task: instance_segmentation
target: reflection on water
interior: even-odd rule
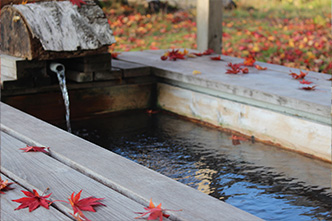
[[[236,146],[232,145],[230,135],[217,130],[198,125],[166,114],[159,114],[151,115],[141,112],[114,116],[107,116],[95,119],[75,121],[72,125],[74,133],[82,137],[134,161],[228,203],[266,220],[332,220],[331,168],[329,164],[307,158],[301,155],[258,143],[244,142]]]

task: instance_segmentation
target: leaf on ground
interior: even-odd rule
[[[310,81],[306,81],[304,78],[301,82],[300,80],[299,83],[304,84],[309,84],[307,85],[314,83]]]
[[[248,74],[249,73],[249,69],[246,67],[244,68],[241,69],[241,70],[243,74]]]
[[[305,72],[300,71],[300,74],[297,74],[291,71],[289,72],[292,72],[288,75],[290,75],[295,79],[304,79],[308,73],[303,73]]]
[[[197,70],[195,70],[191,73],[194,75],[201,74],[201,72]]]
[[[26,197],[23,197],[19,199],[13,200],[12,201],[19,203],[21,203],[21,205],[14,210],[17,210],[22,209],[28,207],[29,207],[29,212],[31,212],[36,209],[40,206],[42,206],[47,209],[49,209],[49,204],[50,206],[51,202],[52,201],[45,199],[50,197],[52,193],[49,194],[45,196],[41,195],[41,197],[35,189],[33,189],[33,192],[25,191],[22,190],[22,191]]]
[[[208,49],[206,50],[201,54],[206,55],[210,55],[215,52],[214,51],[213,49],[212,49]]]
[[[49,147],[44,147],[30,146],[28,145],[24,148],[20,148],[20,150],[24,150],[24,152],[41,152],[49,154],[48,153],[50,152],[46,151],[46,149],[49,150]]]
[[[122,54],[117,52],[113,52],[112,51],[111,56],[113,59],[117,59],[118,57],[118,55]]]
[[[14,183],[12,182],[8,182],[8,180],[2,180],[1,176],[0,178],[0,194],[5,194],[4,190],[5,191],[7,191],[13,189],[13,188],[9,186],[12,184]]]
[[[221,60],[221,56],[219,55],[220,56],[210,57],[211,60]]]
[[[311,91],[315,90],[316,86],[306,86],[304,87],[299,88],[303,90]]]
[[[173,50],[166,52],[162,57],[161,55],[161,60],[167,60],[167,57],[169,60],[176,61],[178,59],[185,59],[185,56],[188,52],[185,48],[183,52],[178,51],[180,50],[178,49],[173,49]]]
[[[241,64],[232,64],[231,62],[226,65],[228,66],[232,69],[227,69],[226,72],[226,74],[236,74],[240,72],[241,70]]]
[[[260,65],[256,64],[255,67],[257,70],[267,70],[267,67],[261,67]]]
[[[253,66],[256,60],[255,59],[253,55],[250,55],[246,57],[243,63],[245,66]]]
[[[148,211],[146,212],[134,212],[137,214],[143,214],[139,216],[134,218],[137,219],[143,217],[149,214],[147,221],[148,220],[154,220],[158,218],[159,218],[160,221],[162,221],[164,216],[165,217],[168,218],[170,215],[163,213],[166,211],[183,211],[181,210],[176,210],[162,209],[161,206],[161,202],[156,208],[152,201],[152,199],[150,199],[149,207],[145,207],[144,209]]]
[[[96,212],[94,208],[92,207],[97,206],[107,206],[97,201],[103,200],[104,198],[87,197],[87,198],[80,199],[82,191],[81,189],[80,192],[75,195],[75,193],[74,191],[69,199],[69,202],[65,201],[64,202],[68,203],[72,206],[74,214],[74,216],[77,212],[81,218],[86,219],[87,219],[83,213],[82,211],[87,211]]]

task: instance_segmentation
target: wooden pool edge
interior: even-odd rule
[[[169,178],[129,160],[67,132],[20,111],[0,102],[1,114],[1,133],[7,134],[19,143],[38,146],[45,146],[50,147],[50,158],[45,156],[43,160],[57,161],[64,165],[69,167],[74,170],[72,173],[78,172],[91,179],[103,185],[137,203],[146,206],[151,198],[155,202],[162,203],[163,208],[176,209],[182,209],[182,212],[170,212],[172,220],[261,220],[258,218],[248,213]],[[7,146],[2,148],[7,152],[1,166],[7,170],[14,171],[12,166],[16,167],[21,162],[17,157],[9,158],[15,155],[24,157],[29,159],[27,153],[20,153],[19,147],[6,147],[13,142],[8,141],[1,144]],[[14,176],[28,183],[33,182],[31,185],[41,189],[46,185],[44,182],[37,182],[34,178],[28,177],[23,171],[18,171]],[[61,172],[71,173],[68,169],[65,170],[59,169],[60,174]],[[81,185],[74,188],[84,188],[85,184],[83,182]],[[35,164],[39,157],[31,159]],[[52,171],[50,167],[45,166],[46,170]],[[108,214],[110,219],[112,219],[112,215]],[[45,171],[38,171],[44,174]],[[16,164],[15,160],[19,160]],[[9,179],[13,178],[8,176]]]

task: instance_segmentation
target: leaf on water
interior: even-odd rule
[[[267,70],[267,67],[261,67],[261,66],[256,64],[255,67],[257,70]]]
[[[201,72],[197,70],[195,70],[191,73],[194,75],[201,74]]]
[[[240,143],[240,141],[247,141],[248,139],[247,138],[234,135],[232,135],[231,140],[232,140],[232,144],[235,145],[239,145]]]
[[[29,207],[29,212],[31,212],[36,209],[40,206],[42,206],[47,209],[49,209],[49,204],[50,206],[51,202],[52,201],[45,199],[50,197],[52,193],[49,194],[45,196],[40,196],[36,190],[34,189],[33,188],[33,192],[25,191],[22,190],[22,191],[26,197],[23,197],[19,199],[13,200],[12,201],[19,203],[21,203],[21,205],[14,210],[17,210],[22,209],[28,207]]]
[[[159,218],[160,221],[162,221],[164,216],[165,217],[168,218],[170,215],[163,213],[166,211],[183,211],[181,210],[176,210],[162,209],[161,206],[161,202],[156,208],[152,201],[152,199],[150,199],[149,207],[145,207],[144,209],[148,211],[146,212],[134,212],[137,214],[143,214],[134,218],[137,219],[149,214],[147,221],[148,220],[154,220]]]
[[[44,147],[30,146],[28,145],[24,148],[20,148],[20,150],[24,150],[24,152],[41,152],[49,154],[48,153],[50,152],[46,151],[46,149],[49,150],[49,147]]]
[[[13,188],[9,186],[14,183],[12,182],[8,182],[8,180],[4,181],[0,176],[0,194],[4,194],[6,193],[3,191],[7,191],[13,189]]]

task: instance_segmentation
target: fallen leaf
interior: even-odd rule
[[[113,52],[112,51],[111,56],[113,59],[117,59],[118,57],[118,55],[122,54],[117,52]]]
[[[201,74],[201,72],[197,70],[194,70],[193,73],[193,75]]]
[[[137,214],[143,214],[139,216],[134,218],[136,219],[140,218],[148,214],[150,214],[147,220],[154,220],[158,218],[159,218],[160,221],[162,221],[164,216],[165,217],[168,218],[170,215],[163,213],[166,211],[183,211],[181,210],[176,210],[162,209],[161,206],[161,202],[156,208],[152,201],[152,199],[150,199],[149,207],[145,207],[144,209],[148,211],[146,212],[134,212]]]
[[[12,182],[8,182],[8,180],[4,181],[0,176],[0,194],[4,194],[6,193],[3,191],[7,191],[13,189],[13,188],[9,186],[14,183]]]
[[[248,74],[249,73],[249,69],[245,67],[246,68],[242,68],[241,70],[243,74]]]
[[[73,5],[77,5],[80,9],[81,5],[82,4],[86,4],[86,2],[82,0],[70,0],[70,1]]]
[[[243,63],[245,66],[253,66],[256,60],[255,59],[253,55],[250,55],[246,57]]]
[[[300,74],[297,74],[291,71],[289,72],[292,72],[288,75],[290,75],[295,79],[304,79],[305,77],[308,73],[303,73],[305,72],[300,71]]]
[[[160,111],[154,110],[146,110],[145,112],[149,114],[156,114]]]
[[[232,69],[227,69],[226,72],[226,74],[236,74],[240,72],[241,70],[240,66],[242,65],[238,64],[233,64],[231,62],[227,64],[229,65],[228,66]]]
[[[88,197],[86,198],[80,199],[82,190],[80,190],[80,191],[75,197],[75,193],[74,191],[69,199],[69,202],[63,201],[67,203],[68,203],[72,206],[74,214],[79,213],[79,215],[85,219],[86,219],[82,211],[87,211],[96,212],[93,207],[94,206],[107,206],[97,201],[105,199],[103,198]]]
[[[310,84],[314,82],[306,81],[304,78],[301,82],[300,80],[299,83],[304,84]]]
[[[19,199],[13,200],[11,201],[17,202],[22,204],[14,210],[17,210],[22,209],[28,207],[29,207],[29,212],[31,212],[36,209],[40,206],[42,206],[47,209],[49,209],[49,204],[50,206],[51,202],[52,201],[45,199],[50,197],[52,193],[49,194],[45,196],[40,196],[36,190],[34,189],[33,188],[33,193],[28,191],[22,191],[26,197],[23,197]]]
[[[246,138],[234,135],[232,135],[231,140],[232,140],[232,144],[235,145],[239,145],[240,143],[240,141],[245,141],[249,140]]]
[[[329,79],[328,80],[328,81],[332,81],[332,78],[331,78]]]
[[[20,150],[24,150],[24,152],[41,152],[46,153],[48,154],[49,152],[44,149],[47,149],[48,151],[49,147],[44,147],[30,146],[28,145],[24,148],[20,148]]]
[[[203,54],[203,53],[191,53],[194,54],[194,55],[199,57],[204,55]]]
[[[170,61],[171,60],[176,61],[178,59],[185,59],[185,53],[187,52],[183,51],[185,52],[180,52],[179,49],[175,50],[175,49],[172,50],[167,52],[162,56],[161,57],[162,60],[167,60],[168,57]]]
[[[267,67],[261,67],[260,65],[256,64],[255,67],[257,70],[267,70]]]
[[[215,57],[210,57],[211,60],[221,60],[221,56],[220,55]]]
[[[299,89],[305,90],[312,91],[310,90],[315,90],[316,86],[305,86],[307,87],[302,87]]]
[[[187,55],[187,57],[192,58],[196,58],[197,56],[192,53],[191,53]]]
[[[204,55],[210,55],[215,51],[212,49],[208,49],[204,51],[203,54]]]

